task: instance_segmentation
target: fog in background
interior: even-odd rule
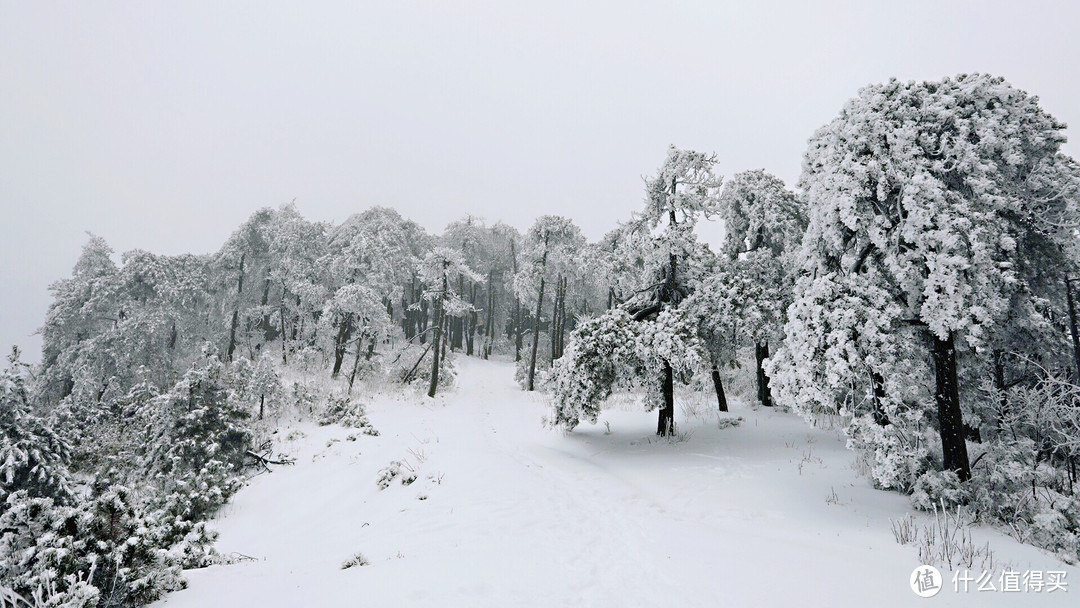
[[[89,231],[104,237],[118,253],[137,247],[165,254],[212,252],[256,209],[292,201],[307,219],[339,221],[374,204],[391,206],[435,233],[467,213],[526,229],[539,214],[571,216],[593,240],[641,207],[644,176],[656,170],[670,144],[717,153],[721,175],[762,167],[794,186],[807,138],[864,85],[889,79],[935,79],[964,72],[991,72],[1040,97],[1044,108],[1063,121],[1080,126],[1079,5],[1071,2],[749,2],[734,6],[709,1],[678,3],[449,2],[299,3],[0,2],[0,350],[19,343],[30,361],[40,357],[40,338],[31,335],[42,323],[50,298],[47,285],[69,274]],[[703,228],[706,238],[716,239],[716,225]]]

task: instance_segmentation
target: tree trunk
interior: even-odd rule
[[[728,412],[729,410],[720,372],[717,366],[713,364],[711,374],[713,383],[718,402],[718,411],[723,412]]]
[[[264,415],[265,394],[260,394],[260,402],[258,418],[259,420],[263,420]]]
[[[226,359],[232,362],[235,349],[236,341],[236,334],[238,326],[239,316],[239,310],[244,278],[244,267],[246,256],[246,252],[241,255],[239,266],[239,270],[237,290],[237,297],[232,316],[230,327],[229,341],[227,349]]]
[[[541,276],[539,288],[536,316],[534,320],[533,337],[530,360],[527,387],[528,391],[534,391],[534,384],[538,347],[539,331],[540,325],[539,321],[542,310],[543,299],[545,287],[545,280]]]
[[[493,345],[495,333],[495,295],[493,286],[489,287],[488,302],[488,306],[489,312],[487,320],[487,326],[485,338],[486,342],[483,354],[483,359],[488,359],[493,349]]]
[[[551,320],[549,327],[550,341],[550,359],[553,363],[557,355],[557,329],[559,321],[560,307],[560,302],[562,295],[562,276],[558,275],[556,282],[556,290],[554,295],[553,310]]]
[[[474,281],[471,286],[470,295],[470,303],[473,309],[468,313],[469,318],[465,336],[466,346],[466,355],[471,357],[474,353],[474,338],[477,326],[477,318],[478,314],[475,307],[476,291],[476,284]]]
[[[544,271],[546,270],[547,249],[549,236],[545,235],[544,244],[544,250],[541,260],[541,270],[536,313],[534,320],[533,338],[529,369],[527,385],[527,391],[534,391],[534,385],[540,323],[545,285]]]
[[[264,313],[261,330],[263,331],[265,342],[269,342],[272,338],[272,334],[273,330],[271,324],[269,312],[266,309],[269,299],[269,293],[271,285],[271,279],[268,272],[267,276],[264,281],[264,285],[260,304],[264,309]]]
[[[282,344],[282,365],[287,364],[287,339],[285,321],[285,302],[286,290],[283,282],[283,291],[279,306],[280,332]]]
[[[515,362],[521,361],[521,352],[523,345],[523,334],[521,310],[520,299],[515,296],[514,318],[513,325],[515,349]]]
[[[351,394],[352,389],[358,372],[360,357],[361,345],[361,341],[358,337],[354,359],[354,363],[349,379],[349,383],[348,394]]]
[[[673,435],[675,431],[674,416],[674,395],[673,370],[669,362],[665,360],[662,373],[662,390],[664,402],[663,407],[659,410],[658,421],[657,434],[661,436],[666,436]]]
[[[347,313],[344,319],[341,321],[338,333],[335,339],[334,350],[334,363],[331,378],[337,378],[340,372],[347,347],[349,334],[351,333],[351,313]]]
[[[996,425],[999,432],[1003,429],[1004,423],[1004,418],[1008,410],[1007,388],[1005,382],[1005,376],[1002,351],[995,351],[992,356],[993,364],[993,375],[994,385],[999,394],[998,411],[996,419]]]
[[[436,306],[435,317],[435,334],[433,340],[433,360],[428,396],[434,398],[436,393],[438,382],[440,355],[440,343],[442,338],[443,318],[443,303],[446,297],[448,287],[448,283],[446,275],[446,268],[449,262],[444,262],[444,267],[442,283],[442,292]]]
[[[934,334],[933,354],[936,380],[936,401],[938,413],[939,429],[943,450],[944,469],[955,471],[961,482],[970,479],[970,467],[964,434],[964,427],[959,399],[954,341],[952,333],[944,341]]]
[[[420,310],[418,315],[420,342],[422,344],[426,343],[427,337],[427,331],[429,323],[429,307],[426,299],[421,299],[420,304]]]
[[[889,424],[889,420],[884,408],[884,400],[886,396],[885,385],[885,379],[876,371],[871,372],[871,379],[873,387],[873,418],[876,424],[881,426],[885,426]]]
[[[771,407],[773,404],[771,398],[771,391],[769,385],[769,379],[763,368],[763,363],[770,355],[768,342],[763,342],[755,345],[757,384],[757,393],[759,402],[766,407]]]
[[[1065,282],[1067,299],[1067,305],[1070,324],[1070,328],[1073,350],[1073,356],[1076,375],[1074,379],[1074,383],[1080,383],[1080,335],[1078,335],[1078,327],[1074,299],[1072,294],[1071,279],[1066,278]]]

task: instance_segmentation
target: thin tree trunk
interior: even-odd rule
[[[537,307],[534,322],[533,338],[529,369],[527,385],[527,391],[533,391],[535,386],[535,374],[538,345],[539,332],[545,286],[545,280],[543,274],[546,268],[548,237],[545,235],[544,250],[541,261],[541,275],[539,287]]]
[[[427,337],[427,331],[429,323],[429,307],[426,299],[421,299],[420,304],[420,309],[418,317],[419,323],[419,329],[420,343],[422,344],[426,343]]]
[[[763,362],[770,356],[768,342],[755,344],[757,385],[758,399],[763,406],[772,407],[771,391],[769,385],[769,379],[763,368]]]
[[[536,316],[534,320],[533,337],[529,368],[527,387],[528,391],[534,391],[534,384],[538,347],[538,343],[540,323],[539,322],[543,300],[545,285],[545,279],[541,277],[539,288]]]
[[[952,333],[943,341],[937,335],[933,336],[933,357],[935,365],[936,393],[935,397],[938,413],[939,430],[943,449],[944,469],[955,471],[961,482],[971,478],[970,467],[964,434],[964,427],[959,399],[954,340]]]
[[[718,402],[718,411],[723,412],[728,412],[729,410],[720,372],[715,362],[712,366],[711,374],[714,387]]]
[[[282,344],[282,364],[287,364],[287,340],[285,320],[285,300],[286,292],[284,282],[282,285],[283,291],[279,306],[280,332]]]
[[[238,326],[239,314],[244,277],[244,268],[246,256],[246,251],[240,257],[237,291],[237,297],[232,316],[230,327],[229,341],[227,349],[226,359],[232,362],[235,349],[236,341],[236,334]]]
[[[360,357],[361,345],[361,341],[358,337],[354,359],[354,364],[350,373],[348,394],[350,395],[358,372]]]
[[[885,379],[876,371],[871,372],[871,379],[873,387],[873,418],[876,424],[881,426],[885,426],[889,424],[889,420],[884,408],[884,401],[886,397],[885,384]]]
[[[1000,351],[995,350],[992,356],[993,364],[993,373],[994,385],[999,394],[999,410],[996,419],[996,425],[999,432],[1003,429],[1004,423],[1004,418],[1008,410],[1007,388],[1005,382],[1003,355]]]
[[[1073,356],[1076,375],[1074,379],[1074,383],[1080,383],[1080,335],[1078,335],[1078,327],[1074,299],[1072,293],[1071,283],[1072,279],[1066,278],[1065,281],[1067,300],[1067,305],[1070,324],[1070,330],[1073,348]]]
[[[657,434],[661,436],[666,436],[673,435],[675,431],[674,416],[674,395],[673,370],[669,362],[665,359],[662,374],[662,390],[664,402],[663,407],[659,410],[658,421]]]
[[[266,279],[265,277],[263,291],[260,303],[264,310],[264,314],[261,329],[264,335],[264,342],[269,342],[272,338],[272,328],[270,318],[270,314],[266,309],[269,299],[269,293],[271,285],[271,279],[268,272]]]
[[[555,360],[557,351],[557,328],[559,320],[559,315],[560,311],[559,306],[561,296],[562,282],[562,278],[559,274],[556,281],[556,290],[554,294],[553,310],[550,325],[549,323],[550,345],[550,359],[552,362]]]
[[[515,294],[514,317],[513,326],[515,349],[515,362],[521,361],[521,352],[523,345],[523,334],[521,310],[520,300]]]
[[[428,396],[434,398],[437,390],[439,373],[440,349],[442,339],[443,317],[443,303],[447,295],[448,283],[446,272],[449,263],[444,261],[443,277],[442,282],[442,291],[436,306],[435,317],[435,334],[433,340],[433,361]]]
[[[351,333],[351,313],[347,313],[345,317],[340,324],[338,333],[335,339],[334,350],[334,363],[331,376],[333,378],[337,378],[340,372],[347,347],[349,334]]]
[[[468,314],[469,316],[468,326],[466,329],[465,339],[466,343],[466,355],[471,357],[474,353],[474,340],[477,324],[477,318],[478,314],[475,307],[476,291],[476,284],[474,281],[471,286],[470,295],[470,303],[472,307]]]

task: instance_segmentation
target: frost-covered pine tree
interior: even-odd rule
[[[5,501],[13,492],[22,491],[31,497],[48,497],[63,500],[68,496],[70,480],[67,466],[70,453],[68,443],[31,410],[30,393],[26,381],[26,365],[20,362],[18,349],[13,349],[6,368],[0,374],[0,514],[6,509]]]
[[[770,357],[770,347],[782,341],[786,307],[790,304],[798,251],[806,226],[805,206],[787,189],[781,180],[761,170],[738,173],[724,185],[719,202],[719,216],[724,220],[725,236],[716,270],[707,277],[693,296],[690,305],[696,312],[702,332],[713,359],[713,378],[721,408],[725,403],[718,368],[730,363],[741,347],[753,345],[755,352],[757,393],[758,401],[765,406],[772,406],[772,396],[763,362]]]
[[[998,78],[982,75],[963,75],[936,82],[891,82],[867,87],[810,140],[800,184],[809,206],[810,219],[802,253],[806,261],[786,328],[787,343],[769,369],[784,401],[804,413],[839,413],[852,418],[851,441],[875,455],[875,477],[881,485],[908,486],[926,446],[918,440],[920,426],[928,422],[937,427],[944,467],[965,481],[971,474],[959,393],[957,356],[983,352],[1004,329],[1015,297],[1030,297],[1021,268],[1051,263],[1021,245],[1017,235],[1038,233],[1053,241],[1068,236],[1075,211],[1064,190],[1046,186],[1072,178],[1062,174],[1062,125],[1039,107],[1038,100]],[[925,395],[920,377],[933,389]]]
[[[655,176],[646,180],[646,201],[644,210],[634,218],[631,229],[641,236],[633,241],[641,244],[641,288],[621,306],[583,323],[573,332],[565,355],[554,368],[553,414],[548,423],[571,429],[583,418],[595,422],[601,401],[617,386],[624,385],[642,370],[647,374],[646,408],[659,409],[657,433],[662,436],[674,433],[674,380],[676,372],[691,372],[701,367],[706,357],[694,320],[681,304],[701,279],[704,248],[696,239],[693,228],[701,216],[716,213],[721,179],[714,175],[715,156],[673,147]]]

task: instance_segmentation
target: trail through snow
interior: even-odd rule
[[[720,428],[710,408],[677,412],[680,441],[655,438],[655,416],[632,403],[606,410],[599,426],[585,425],[568,434],[543,429],[546,397],[523,392],[513,381],[513,364],[458,358],[459,384],[435,401],[412,396],[376,399],[368,408],[379,438],[336,426],[299,425],[279,431],[279,447],[297,457],[297,464],[257,477],[228,504],[213,524],[221,533],[217,546],[222,553],[249,556],[255,560],[186,572],[190,586],[158,602],[165,607],[526,606],[905,606],[925,602],[937,605],[1071,605],[1080,589],[1053,593],[953,592],[950,573],[945,572],[945,588],[935,598],[921,599],[910,590],[908,579],[918,560],[915,547],[896,544],[889,523],[911,510],[904,496],[874,490],[852,470],[853,457],[835,431],[810,428],[794,415],[737,406],[727,418],[744,417],[740,426]],[[992,530],[977,529],[974,537],[1018,570],[1067,570],[1070,583],[1080,586],[1080,571]],[[398,479],[381,491],[376,483],[380,470],[396,459],[417,472],[417,481],[405,487]],[[359,552],[371,563],[342,570],[341,564]]]

